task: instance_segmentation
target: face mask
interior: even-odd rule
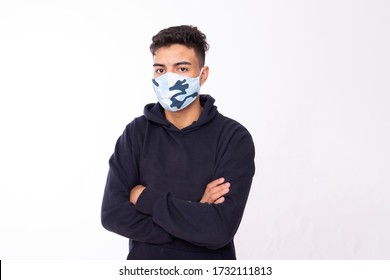
[[[195,78],[192,78],[177,74],[168,72],[155,79],[152,79],[153,87],[159,102],[164,109],[174,112],[183,109],[189,105],[195,100],[199,93],[200,89],[200,80],[201,72],[199,76]]]

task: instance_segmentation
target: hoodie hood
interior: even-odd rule
[[[204,125],[212,120],[216,116],[218,112],[217,110],[217,106],[214,105],[215,99],[209,95],[199,95],[201,105],[203,108],[202,112],[198,120],[194,122],[190,126],[183,128],[185,129],[180,130],[173,125],[167,120],[165,116],[164,109],[159,103],[153,103],[147,104],[144,108],[144,115],[146,119],[150,121],[161,125],[165,127],[166,129],[174,131],[187,131],[196,129]]]

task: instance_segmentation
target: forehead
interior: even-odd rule
[[[184,45],[178,44],[175,44],[168,46],[157,49],[154,56],[153,55],[153,59],[155,63],[168,64],[172,64],[172,65],[178,62],[179,61],[187,61],[192,63],[198,65],[198,59],[196,55],[195,50]]]

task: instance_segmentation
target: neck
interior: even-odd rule
[[[199,96],[198,95],[197,99],[185,108],[179,111],[173,112],[166,110],[165,111],[165,115],[166,119],[176,127],[179,129],[182,129],[190,125],[194,122],[198,120],[202,111],[202,109]]]

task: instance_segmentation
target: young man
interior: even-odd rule
[[[208,95],[199,95],[200,86],[207,80],[209,69],[205,64],[205,53],[208,49],[205,35],[194,26],[178,26],[165,29],[154,36],[150,48],[153,55],[154,78],[152,80],[158,103],[145,105],[143,116],[134,119],[126,128],[118,140],[113,154],[109,162],[109,171],[102,206],[102,224],[106,229],[131,239],[128,259],[236,259],[233,239],[242,218],[255,169],[254,162],[254,145],[250,134],[243,126],[219,113],[212,97]]]

